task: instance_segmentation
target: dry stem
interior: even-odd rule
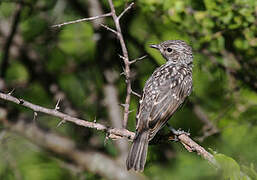
[[[130,139],[128,140],[133,140],[134,136],[134,133],[129,131],[125,129],[114,128],[108,127],[99,123],[92,122],[86,121],[85,120],[73,117],[58,111],[54,109],[50,109],[37,105],[31,103],[22,99],[19,99],[8,94],[5,94],[0,92],[0,99],[1,99],[15,103],[33,110],[35,112],[41,112],[52,116],[61,118],[63,120],[71,122],[76,124],[82,126],[90,128],[95,128],[93,129],[104,131],[108,133],[110,138],[115,139],[121,138],[124,137]],[[208,152],[202,147],[192,140],[188,135],[184,134],[178,136],[178,139],[189,152],[195,152],[202,157],[207,160],[213,165],[218,168],[219,166],[212,155]]]

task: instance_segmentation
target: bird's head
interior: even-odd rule
[[[169,41],[165,41],[159,44],[154,45],[150,45],[151,49],[152,48],[158,49],[164,58],[174,64],[188,64],[186,65],[192,64],[193,61],[192,48],[183,41],[181,40],[167,40]]]

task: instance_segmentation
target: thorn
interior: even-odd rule
[[[19,100],[19,104],[23,104],[24,102],[24,100],[22,99],[17,99]]]
[[[34,124],[35,123],[37,115],[38,115],[36,111],[34,111],[33,120]]]
[[[190,152],[193,152],[195,150],[193,148],[182,142],[181,142],[184,147]]]
[[[134,110],[130,110],[129,112],[128,110],[128,114],[132,113],[133,111],[134,113]]]
[[[66,122],[66,120],[64,119],[62,120],[57,124],[57,128]]]
[[[8,94],[8,95],[12,95],[13,91],[14,93],[15,88],[13,88]]]
[[[130,61],[129,63],[131,64],[135,63],[140,60],[141,60],[147,57],[147,55],[145,55],[143,56]]]
[[[124,108],[126,108],[128,105],[129,104],[118,104]]]
[[[140,98],[141,98],[141,95],[132,90],[131,93],[136,96]]]
[[[123,56],[119,54],[118,54],[121,59],[125,60],[127,59]]]
[[[119,74],[122,75],[126,76],[125,69],[122,65],[121,65],[123,72]]]
[[[125,62],[123,63],[130,65],[130,63],[129,59],[119,54],[118,54],[120,58]]]
[[[60,97],[57,102],[54,110],[57,111],[60,109],[59,105],[60,101]]]

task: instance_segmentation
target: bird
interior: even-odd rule
[[[150,47],[159,50],[159,51],[166,61],[166,63],[156,69],[151,76],[146,82],[144,87],[142,96],[139,102],[139,106],[136,118],[136,129],[135,136],[126,161],[127,170],[133,169],[136,171],[143,171],[146,161],[149,140],[150,142],[156,134],[167,122],[176,111],[176,110],[180,108],[187,97],[191,94],[193,81],[192,80],[193,56],[191,47],[185,41],[179,40],[168,40],[157,44],[150,45]]]

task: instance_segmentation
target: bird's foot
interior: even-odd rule
[[[175,141],[179,141],[178,136],[182,135],[183,134],[188,135],[186,136],[190,136],[190,133],[188,132],[186,132],[182,130],[179,128],[178,130],[174,129],[171,125],[167,124],[167,125],[169,129],[172,133],[174,136],[171,140]]]

